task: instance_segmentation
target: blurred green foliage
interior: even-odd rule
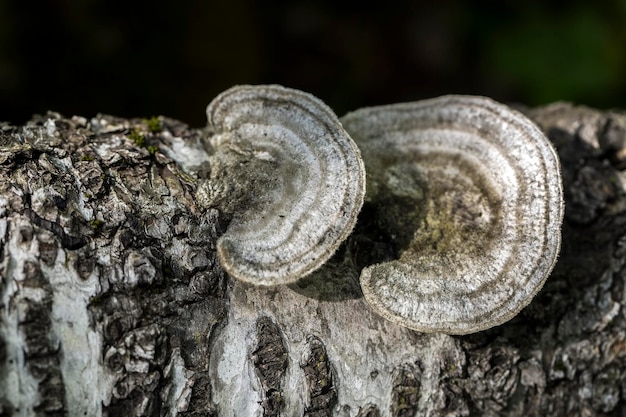
[[[17,0],[0,0],[0,119],[21,123],[33,113],[49,110],[89,116],[101,111],[127,117],[161,114],[181,119],[198,126],[205,123],[204,107],[216,94],[237,83],[278,83],[312,92],[328,103],[339,114],[363,106],[425,98],[448,93],[482,94],[503,101],[515,101],[535,105],[563,99],[598,107],[626,107],[626,0],[604,1],[465,1],[457,0],[393,2],[373,6],[328,0],[255,2],[243,0],[211,1],[164,0],[160,2],[109,0],[63,0],[33,4]]]
[[[544,103],[556,100],[568,100],[600,106],[623,105],[626,101],[626,0],[611,5],[591,2],[577,3],[553,10],[535,5],[519,11],[517,15],[495,22],[493,34],[487,37],[485,49],[488,63],[485,67],[498,83],[505,84],[526,101],[532,104]]]

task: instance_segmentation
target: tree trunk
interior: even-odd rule
[[[514,319],[501,326],[469,336],[416,333],[388,322],[373,313],[363,299],[358,286],[359,253],[374,250],[366,230],[368,211],[364,210],[356,231],[322,270],[293,285],[262,289],[231,280],[221,270],[214,245],[226,226],[216,210],[203,210],[193,201],[197,184],[210,172],[203,132],[170,119],[128,120],[105,116],[66,119],[53,112],[19,127],[0,124],[0,416],[499,416],[626,416],[626,264],[626,137],[626,115],[561,104],[526,111],[549,135],[561,158],[566,204],[562,252],[556,268],[536,299]]]

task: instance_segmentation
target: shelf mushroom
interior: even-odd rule
[[[273,285],[290,283],[312,272],[327,260],[352,230],[363,202],[365,191],[365,172],[359,149],[342,127],[336,115],[321,101],[310,94],[276,85],[260,86],[236,86],[218,95],[207,107],[209,142],[213,148],[210,179],[199,187],[198,195],[203,207],[215,207],[231,219],[227,229],[217,242],[218,257],[224,270],[237,279],[258,285]]]
[[[528,304],[541,288],[556,262],[560,245],[563,204],[559,162],[554,149],[536,125],[520,113],[487,98],[466,96],[446,96],[424,101],[361,109],[341,118],[343,125],[360,147],[368,174],[366,203],[373,207],[380,229],[386,231],[398,255],[397,259],[364,267],[360,280],[365,299],[375,311],[387,319],[417,331],[462,334],[477,332],[506,322]]]

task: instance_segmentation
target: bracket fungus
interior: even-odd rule
[[[380,227],[393,243],[398,259],[367,266],[362,270],[360,280],[365,299],[383,317],[417,331],[465,334],[479,331],[507,322],[532,300],[553,268],[559,251],[563,204],[559,161],[553,147],[536,125],[520,113],[487,98],[466,96],[445,96],[429,100],[362,109],[348,114],[341,119],[344,126],[360,147],[368,173],[366,203],[372,207]]]
[[[258,285],[275,285],[293,282],[318,268],[329,258],[352,230],[363,202],[365,191],[365,172],[359,149],[342,127],[336,115],[321,101],[310,94],[276,85],[261,86],[236,86],[218,95],[207,107],[209,141],[214,150],[210,157],[211,176],[199,189],[199,197],[204,207],[215,207],[231,218],[227,229],[217,242],[217,251],[222,267],[232,276],[240,280]]]

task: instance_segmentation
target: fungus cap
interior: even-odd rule
[[[366,204],[373,205],[379,227],[388,233],[398,255],[397,259],[372,265],[362,269],[360,280],[365,299],[383,317],[417,331],[463,334],[484,330],[509,320],[528,304],[544,284],[556,261],[560,246],[563,203],[559,161],[553,147],[536,125],[520,113],[487,98],[467,96],[445,96],[424,101],[361,109],[348,114],[341,119],[346,129],[361,148],[368,174]]]
[[[208,126],[211,132],[210,142],[216,151],[211,157],[211,178],[205,188],[209,202],[231,215],[233,219],[217,244],[218,255],[223,268],[235,278],[258,285],[273,285],[293,282],[321,266],[334,252],[351,231],[361,208],[365,192],[365,172],[359,150],[330,108],[310,94],[276,85],[260,86],[236,86],[218,95],[207,107]]]

